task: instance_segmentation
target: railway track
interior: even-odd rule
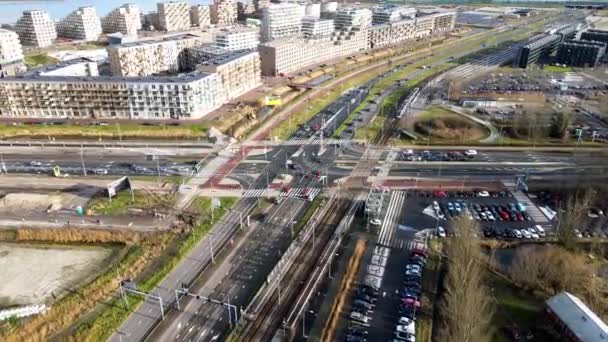
[[[282,326],[285,316],[289,313],[290,304],[296,300],[307,279],[330,240],[336,227],[339,223],[344,213],[348,208],[348,200],[336,200],[335,205],[335,210],[328,211],[318,225],[317,235],[314,241],[314,249],[312,237],[307,240],[291,266],[281,279],[281,283],[264,304],[253,320],[248,322],[239,337],[239,341],[249,341],[253,342],[264,341],[271,341],[276,332]]]

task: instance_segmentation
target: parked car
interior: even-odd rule
[[[534,228],[540,237],[545,237],[546,235],[546,233],[543,227],[539,225],[535,225]]]
[[[354,312],[356,311],[352,312],[351,312],[350,316],[351,320],[364,324],[369,324],[369,323],[371,320],[371,318],[358,312]]]
[[[437,229],[437,236],[441,238],[447,237],[446,236],[446,232],[444,228],[440,226]]]
[[[371,224],[375,226],[380,226],[382,223],[383,222],[379,219],[372,219],[370,220],[370,224]]]

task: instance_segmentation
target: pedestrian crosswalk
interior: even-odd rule
[[[399,245],[403,243],[396,240],[396,233],[397,223],[399,219],[399,215],[405,199],[406,193],[405,191],[393,191],[387,209],[387,211],[378,236],[377,243],[384,246],[401,248]]]
[[[516,200],[526,206],[526,211],[530,216],[535,223],[542,225],[549,223],[548,219],[538,208],[523,191],[513,191],[513,195]]]
[[[242,197],[265,197],[267,194],[269,190],[270,189],[248,189],[243,193]]]
[[[283,197],[307,197],[313,199],[321,192],[321,188],[293,188],[288,190],[288,192],[282,191],[281,190],[280,196]]]

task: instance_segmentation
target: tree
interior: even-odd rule
[[[485,269],[478,237],[477,238],[478,228],[474,221],[463,218],[455,222],[454,228],[456,236],[447,241],[445,247],[448,263],[448,270],[444,285],[444,293],[441,305],[441,313],[443,320],[443,326],[440,332],[440,341],[482,342],[491,340],[491,321],[494,308],[488,288],[484,284],[484,273]]]
[[[565,247],[569,249],[574,249],[576,240],[575,230],[580,228],[584,223],[587,211],[595,200],[596,195],[595,191],[589,189],[578,192],[572,196],[559,208],[558,217],[558,228],[557,233],[558,241]]]
[[[573,119],[573,114],[570,112],[559,112],[553,115],[550,135],[555,138],[559,139],[566,140],[568,136],[568,129],[572,123]]]

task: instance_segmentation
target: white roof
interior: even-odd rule
[[[578,298],[567,292],[563,292],[552,297],[547,300],[547,305],[560,319],[579,340],[583,342],[589,342],[608,341],[608,326],[592,311]]]

